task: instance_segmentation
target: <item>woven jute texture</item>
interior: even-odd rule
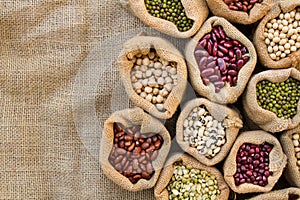
[[[229,192],[230,192],[229,188],[224,180],[223,176],[218,169],[201,164],[200,162],[186,154],[173,154],[166,162],[164,169],[163,169],[156,185],[154,189],[156,200],[167,200],[169,199],[168,190],[165,188],[168,186],[169,182],[173,175],[174,169],[174,164],[181,161],[183,165],[189,165],[196,169],[204,170],[211,174],[215,176],[217,181],[218,181],[218,186],[221,193],[217,195],[217,199],[220,200],[227,200],[229,196]]]
[[[251,200],[273,200],[277,199],[284,200],[296,200],[300,199],[300,190],[299,188],[295,188],[291,187],[293,188],[288,188],[271,192],[255,196],[255,197],[248,199]]]
[[[138,19],[125,11],[116,0],[9,0],[0,2],[0,22],[1,26],[0,33],[1,62],[0,79],[0,133],[1,137],[0,148],[0,199],[79,199],[150,200],[154,199],[153,190],[133,193],[122,189],[107,178],[100,167],[99,156],[101,129],[105,120],[116,110],[131,106],[119,78],[116,60],[124,42],[146,28]],[[172,42],[178,46],[180,42]],[[95,117],[94,121],[89,119]],[[152,33],[158,35],[156,31]]]
[[[172,117],[176,110],[184,94],[187,82],[187,71],[185,61],[183,57],[179,51],[169,42],[163,39],[158,37],[144,36],[137,36],[127,41],[123,46],[124,47],[118,58],[118,62],[120,77],[127,93],[132,102],[137,106],[142,108],[154,116],[158,118],[167,119]],[[177,74],[177,78],[178,82],[173,88],[163,105],[165,110],[162,112],[157,109],[155,105],[143,98],[139,96],[133,88],[131,80],[131,71],[135,64],[131,60],[134,56],[141,53],[144,54],[148,54],[151,48],[155,49],[158,56],[163,59],[167,61],[176,63]]]
[[[195,158],[200,162],[208,166],[212,166],[222,161],[226,157],[238,134],[240,128],[242,128],[243,124],[242,120],[240,118],[239,114],[234,110],[222,105],[215,103],[203,98],[198,98],[190,101],[185,104],[179,117],[177,121],[176,128],[176,139],[179,145],[183,150],[191,155]],[[225,129],[226,137],[226,143],[221,147],[221,151],[212,158],[208,158],[205,156],[200,154],[195,147],[190,147],[189,141],[183,141],[184,135],[184,129],[183,124],[185,120],[189,115],[193,109],[200,106],[204,106],[208,111],[211,116],[215,119],[223,123]]]
[[[189,30],[182,32],[179,31],[174,23],[157,17],[155,17],[148,13],[145,4],[145,0],[119,0],[124,7],[129,9],[133,13],[142,21],[147,25],[155,29],[173,37],[180,38],[187,38],[193,36],[199,29],[207,17],[209,12],[205,0],[182,0],[181,2],[183,6],[186,13],[187,18],[194,20],[193,26]]]
[[[147,114],[143,110],[139,108],[135,108],[131,109],[127,109],[115,112],[105,121],[105,123],[101,140],[100,160],[102,168],[105,174],[112,180],[117,184],[126,189],[132,191],[137,191],[152,188],[155,184],[159,176],[160,172],[164,165],[165,160],[169,152],[171,144],[171,139],[169,133],[161,122]],[[109,161],[109,157],[113,146],[114,138],[114,132],[113,127],[115,122],[121,123],[125,127],[131,127],[137,125],[141,126],[141,135],[145,134],[150,133],[160,134],[164,141],[162,146],[159,151],[158,157],[152,162],[153,168],[156,171],[150,180],[140,179],[136,184],[132,184],[126,177],[119,173]]]
[[[257,57],[255,49],[253,45],[246,36],[245,36],[236,28],[225,19],[220,17],[212,17],[205,21],[205,22],[197,33],[186,45],[185,54],[187,62],[189,76],[191,84],[197,93],[215,102],[222,104],[231,104],[236,102],[238,98],[243,92],[252,73],[255,67],[257,61]],[[207,86],[203,83],[198,65],[198,62],[194,56],[194,52],[198,44],[200,39],[206,34],[212,31],[213,27],[218,25],[222,26],[224,30],[228,37],[235,39],[239,41],[248,49],[250,59],[244,65],[241,69],[238,74],[237,85],[232,87],[226,82],[224,87],[220,91],[219,93],[215,93],[215,88],[213,84],[210,84]]]
[[[241,11],[230,10],[227,4],[225,4],[224,0],[207,0],[207,3],[210,9],[214,15],[218,16],[223,17],[230,21],[230,22],[244,24],[251,24],[263,18],[274,5],[274,4],[278,2],[278,0],[265,0],[261,2],[263,3],[256,3],[249,13]]]
[[[300,122],[300,114],[298,113],[291,119],[278,118],[276,114],[272,112],[265,109],[258,105],[257,101],[256,88],[257,83],[264,80],[267,80],[274,83],[282,82],[291,77],[297,80],[300,80],[300,72],[292,67],[287,69],[273,70],[268,70],[257,74],[253,76],[249,82],[243,97],[243,104],[245,112],[250,119],[254,122],[260,127],[265,130],[273,133],[291,129],[297,127]],[[298,102],[298,110],[299,108],[300,102]]]
[[[241,133],[237,138],[227,158],[226,159],[223,167],[224,171],[224,178],[227,183],[232,190],[238,193],[265,192],[270,192],[280,177],[287,162],[287,157],[284,153],[278,140],[272,135],[264,131],[257,130],[259,131],[249,131]],[[233,177],[236,172],[236,156],[239,149],[244,143],[256,144],[259,145],[264,143],[265,141],[273,146],[272,150],[269,155],[269,169],[274,173],[268,177],[268,184],[264,187],[256,185],[249,183],[244,183],[238,186],[235,185],[234,177]]]
[[[267,23],[271,20],[278,17],[280,13],[284,13],[289,12],[296,8],[296,7],[300,6],[300,0],[286,1],[288,0],[284,1],[280,1],[280,3],[273,7],[268,13],[260,22],[255,32],[253,40],[254,40],[254,44],[258,53],[260,62],[265,66],[269,68],[278,69],[293,67],[298,67],[298,66],[300,62],[300,51],[298,50],[288,55],[288,57],[278,60],[280,61],[275,61],[271,59],[267,50],[267,45],[265,44],[264,29]]]
[[[289,158],[288,161],[286,169],[284,172],[284,175],[289,183],[293,186],[298,187],[300,187],[300,175],[299,170],[297,164],[297,160],[292,137],[293,134],[296,133],[300,134],[300,127],[298,127],[296,128],[285,132],[281,135],[280,140],[282,147],[285,153],[288,157]]]

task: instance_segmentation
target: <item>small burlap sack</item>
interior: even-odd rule
[[[226,19],[218,17],[211,17],[205,22],[197,34],[187,43],[185,51],[189,74],[189,77],[192,85],[196,92],[212,101],[223,104],[231,104],[236,102],[238,97],[242,94],[253,71],[255,67],[257,61],[257,57],[255,49],[253,45],[239,30],[229,23]],[[231,87],[227,82],[219,93],[215,93],[215,88],[213,84],[205,85],[204,84],[200,75],[200,71],[195,57],[194,52],[199,41],[205,34],[211,32],[213,26],[222,26],[227,36],[238,40],[248,49],[250,57],[248,61],[241,69],[238,74],[237,86]]]
[[[255,131],[249,131],[241,133],[237,138],[227,158],[226,159],[223,167],[225,180],[231,189],[237,193],[265,192],[271,191],[273,187],[276,183],[280,177],[287,162],[287,157],[283,152],[280,144],[278,140],[272,135],[264,131],[259,130]],[[264,187],[256,185],[249,183],[244,183],[238,186],[235,185],[234,177],[233,177],[236,172],[236,156],[239,149],[244,143],[248,143],[255,144],[259,145],[264,143],[265,141],[273,146],[272,150],[269,155],[269,169],[274,173],[268,177],[268,184]]]
[[[288,57],[281,59],[277,61],[272,60],[268,53],[267,46],[264,41],[265,39],[264,35],[263,35],[266,24],[271,20],[278,17],[282,12],[284,13],[292,11],[292,10],[298,6],[300,6],[300,0],[295,0],[291,1],[285,0],[287,1],[282,1],[278,4],[272,8],[266,16],[262,19],[257,28],[254,34],[254,36],[253,41],[256,48],[257,52],[260,61],[265,67],[277,69],[282,68],[296,67],[299,65],[300,61],[300,51],[298,50],[288,55]]]
[[[176,139],[179,145],[183,150],[191,155],[199,161],[204,164],[208,166],[212,166],[222,161],[226,157],[238,134],[240,128],[242,128],[243,124],[242,120],[240,118],[239,114],[235,111],[223,105],[220,105],[209,101],[209,100],[202,98],[198,98],[190,101],[185,104],[181,112],[177,122],[176,129]],[[226,134],[226,143],[221,147],[221,151],[212,158],[208,158],[204,155],[201,155],[195,147],[190,147],[189,141],[183,141],[184,135],[184,129],[183,125],[184,121],[195,107],[199,107],[203,104],[208,111],[215,119],[219,121],[223,121],[223,123],[226,128],[225,130]]]
[[[183,32],[179,31],[174,23],[157,17],[155,17],[148,13],[145,4],[144,0],[120,0],[120,2],[123,6],[127,8],[144,23],[152,28],[157,30],[163,33],[171,36],[177,38],[187,38],[192,36],[198,31],[208,15],[209,11],[205,0],[189,1],[191,0],[181,0],[182,4],[185,9],[186,14],[187,18],[194,20],[192,28],[187,31]]]
[[[154,193],[156,198],[156,200],[168,200],[169,198],[169,194],[166,188],[167,188],[169,182],[173,175],[174,169],[174,163],[182,161],[183,165],[190,165],[194,168],[196,169],[205,170],[211,174],[215,176],[218,182],[218,186],[221,193],[217,196],[217,200],[227,200],[229,196],[230,191],[229,188],[224,180],[223,176],[217,169],[213,167],[209,167],[202,164],[200,162],[186,154],[182,154],[179,153],[172,155],[166,162],[165,166],[161,173],[156,185],[155,185],[154,189]]]
[[[243,24],[248,25],[246,24],[251,24],[259,20],[265,16],[272,8],[277,1],[278,0],[265,0],[261,3],[256,3],[249,13],[241,11],[230,10],[227,4],[225,4],[224,0],[207,0],[207,3],[209,8],[214,15],[226,18],[228,20],[231,22],[236,23]]]
[[[274,191],[267,193],[259,195],[249,199],[250,200],[299,200],[300,198],[300,190],[299,188],[295,188],[291,187],[292,188],[288,188],[280,190]]]
[[[274,70],[268,70],[257,74],[252,77],[248,85],[243,97],[243,105],[245,113],[248,117],[260,127],[265,130],[273,133],[282,131],[294,128],[299,125],[300,121],[300,113],[298,113],[291,119],[278,118],[276,114],[259,106],[257,102],[256,87],[257,83],[263,80],[267,80],[274,83],[278,82],[282,82],[291,77],[295,79],[300,80],[300,72],[292,67],[288,69]],[[298,103],[297,110],[300,111],[300,100]]]
[[[125,43],[122,51],[118,58],[118,63],[120,76],[126,91],[130,99],[136,106],[140,107],[154,116],[158,118],[167,119],[172,117],[176,110],[183,96],[186,87],[187,81],[187,71],[185,61],[183,57],[179,51],[172,44],[167,41],[163,39],[158,37],[142,36],[136,36]],[[133,66],[133,62],[129,60],[139,53],[146,54],[149,52],[151,48],[155,49],[157,54],[162,58],[169,61],[177,62],[177,76],[178,84],[174,86],[172,90],[164,104],[165,112],[161,112],[157,109],[155,105],[143,98],[138,95],[133,89],[130,74],[131,70]]]
[[[147,114],[140,108],[135,108],[133,109],[129,109],[118,111],[114,113],[105,121],[101,140],[100,155],[100,160],[102,169],[106,176],[114,182],[124,188],[130,191],[138,191],[154,187],[169,151],[171,144],[171,139],[169,134],[167,130],[161,122]],[[153,133],[158,133],[163,137],[164,141],[159,151],[158,157],[152,163],[155,172],[150,180],[140,179],[136,184],[132,184],[129,179],[119,173],[110,163],[108,159],[113,146],[114,138],[114,132],[113,128],[114,122],[118,122],[122,124],[126,127],[130,127],[136,125],[141,125],[141,134],[152,132]]]
[[[281,135],[280,140],[281,144],[284,151],[288,158],[288,161],[286,169],[284,172],[284,175],[289,183],[293,186],[298,187],[300,187],[300,172],[296,162],[297,162],[297,159],[295,154],[294,145],[292,141],[292,135],[295,133],[300,133],[300,127],[298,127],[296,128],[285,132]]]

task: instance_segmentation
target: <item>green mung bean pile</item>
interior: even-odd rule
[[[186,13],[184,8],[180,0],[145,0],[145,5],[148,12],[150,14],[155,17],[156,17],[167,20],[174,23],[177,27],[178,30],[182,32],[187,31],[192,28],[194,21],[186,16]]]
[[[300,94],[300,81],[289,77],[286,81],[277,83],[273,83],[269,81],[265,80],[260,82],[256,85],[257,91],[257,99],[258,103],[261,107],[270,111],[276,114],[280,118],[284,118],[286,119],[291,118],[297,114],[297,105],[299,100]]]
[[[200,199],[203,200],[215,200],[220,193],[218,186],[218,182],[215,176],[210,174],[206,170],[195,169],[191,166],[187,165],[187,166],[183,165],[181,161],[174,164],[174,172],[172,177],[167,187],[169,194],[169,200],[181,200],[185,199],[196,200]]]

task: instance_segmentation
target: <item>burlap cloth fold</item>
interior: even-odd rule
[[[256,48],[259,59],[262,64],[263,65],[269,68],[279,69],[293,67],[298,67],[298,66],[300,62],[300,51],[299,49],[296,51],[290,54],[285,58],[278,60],[280,61],[275,61],[271,59],[267,50],[267,45],[265,44],[264,29],[269,20],[276,18],[282,13],[290,12],[298,6],[300,6],[300,0],[296,0],[290,1],[286,0],[284,1],[279,1],[279,3],[272,8],[268,13],[260,22],[256,30],[255,31],[253,40]]]
[[[105,122],[105,123],[101,140],[100,153],[100,160],[102,169],[107,176],[113,181],[125,189],[132,191],[137,191],[152,188],[155,184],[164,165],[165,160],[169,152],[171,144],[171,139],[169,133],[162,123],[153,117],[145,113],[142,109],[138,108],[129,109],[118,111],[112,114]],[[119,173],[109,161],[109,157],[113,146],[114,136],[114,132],[113,127],[115,122],[121,123],[125,127],[131,127],[137,125],[141,125],[141,135],[147,133],[151,133],[160,134],[164,140],[162,146],[159,150],[158,158],[152,162],[153,168],[155,171],[154,175],[152,176],[150,180],[140,179],[136,184],[132,184],[126,177]]]
[[[255,67],[257,61],[257,57],[255,49],[253,45],[249,39],[245,36],[236,28],[225,19],[220,17],[212,17],[205,21],[205,22],[195,36],[186,44],[185,55],[187,62],[189,76],[191,84],[196,92],[212,101],[222,104],[231,104],[236,102],[238,98],[243,92],[252,73]],[[231,87],[227,82],[225,85],[220,91],[219,93],[215,93],[215,88],[213,84],[209,84],[208,86],[204,85],[203,81],[202,81],[198,64],[194,55],[194,52],[198,44],[200,39],[207,33],[211,32],[212,27],[221,25],[229,38],[235,39],[239,41],[248,49],[249,53],[249,60],[244,65],[239,72],[238,75],[237,86]]]
[[[300,127],[297,127],[297,128],[287,131],[282,134],[280,138],[280,141],[282,145],[282,147],[285,153],[288,157],[288,161],[286,169],[284,172],[284,175],[289,183],[293,186],[298,187],[300,187],[300,174],[299,169],[297,165],[297,160],[293,142],[292,135],[295,133],[300,133]]]
[[[224,163],[223,167],[224,171],[224,178],[227,183],[232,190],[236,192],[241,194],[245,193],[258,192],[270,192],[280,177],[282,173],[287,162],[287,157],[282,150],[281,146],[278,140],[272,135],[264,131],[258,130],[256,131],[250,131],[241,133],[237,138],[233,146],[232,147],[230,152]],[[268,177],[268,185],[264,186],[255,185],[250,183],[244,183],[238,186],[236,186],[234,181],[234,177],[233,177],[236,172],[236,156],[239,149],[244,143],[256,144],[259,145],[264,143],[265,141],[273,146],[272,150],[269,155],[269,169],[274,173]]]
[[[226,157],[238,134],[240,128],[242,128],[243,124],[242,120],[240,118],[239,114],[234,110],[222,105],[215,103],[203,98],[198,98],[190,101],[185,104],[183,108],[177,121],[176,128],[176,139],[179,145],[183,150],[191,155],[195,158],[200,162],[208,166],[212,166],[222,161]],[[226,143],[221,147],[221,151],[212,158],[208,158],[205,156],[200,154],[195,147],[190,147],[189,141],[183,141],[184,135],[184,129],[183,125],[184,121],[188,116],[193,109],[200,106],[205,106],[209,113],[211,115],[217,120],[223,123],[225,127],[226,139]]]
[[[291,129],[297,127],[300,122],[300,113],[298,112],[292,119],[288,119],[278,118],[276,114],[272,112],[265,109],[258,105],[257,101],[256,88],[257,83],[263,80],[267,80],[275,83],[278,82],[282,82],[291,77],[297,80],[300,80],[300,72],[292,67],[288,69],[274,70],[268,70],[257,74],[253,76],[249,82],[244,94],[243,99],[243,103],[245,114],[254,122],[260,127],[265,130],[273,133]],[[297,111],[300,111],[300,101],[298,101]]]
[[[248,199],[249,200],[276,200],[274,199],[283,200],[298,200],[300,197],[300,189],[298,188],[294,188],[290,187],[292,188],[281,189],[283,190],[278,190],[263,194],[255,196],[255,197]]]
[[[200,163],[200,162],[186,154],[182,154],[178,153],[174,154],[166,161],[164,169],[163,169],[156,185],[154,189],[154,193],[156,198],[156,200],[168,200],[169,198],[168,192],[166,188],[169,182],[172,177],[174,170],[174,163],[181,161],[183,165],[189,165],[196,169],[204,170],[211,174],[215,176],[217,181],[218,181],[218,186],[221,193],[217,195],[217,199],[220,200],[224,200],[228,199],[230,190],[229,189],[229,188],[224,180],[223,176],[219,170],[213,167],[209,167]]]
[[[162,32],[173,37],[180,38],[187,38],[193,36],[199,29],[207,17],[209,12],[207,5],[205,0],[189,1],[191,0],[182,0],[181,2],[185,10],[187,18],[194,20],[194,24],[189,30],[182,32],[179,31],[174,23],[157,17],[152,16],[146,9],[144,0],[120,0],[121,5],[127,8],[139,18],[143,22],[150,27]]]

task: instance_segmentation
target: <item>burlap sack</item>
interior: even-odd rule
[[[288,188],[280,190],[274,191],[267,193],[259,195],[249,199],[250,200],[299,200],[300,198],[300,190],[299,188],[295,188],[291,187],[292,188]]]
[[[185,104],[183,108],[177,121],[176,128],[176,138],[177,142],[181,148],[202,163],[208,166],[212,166],[222,161],[226,157],[238,134],[240,128],[242,128],[243,124],[242,120],[240,118],[239,114],[235,111],[223,105],[220,105],[209,101],[209,100],[202,98],[198,98],[190,101]],[[195,107],[200,107],[198,106],[204,105],[208,111],[215,119],[219,121],[223,121],[225,128],[226,136],[226,143],[221,147],[221,151],[212,158],[208,158],[204,155],[201,155],[195,147],[190,147],[189,141],[183,141],[184,135],[184,129],[183,125],[184,121]]]
[[[146,36],[137,36],[127,41],[124,45],[124,47],[118,58],[118,63],[120,76],[126,91],[130,99],[136,106],[140,107],[154,116],[158,118],[167,119],[172,117],[176,110],[183,96],[186,87],[187,79],[187,71],[185,62],[180,52],[170,43],[162,38]],[[133,66],[133,62],[128,60],[139,53],[146,54],[150,51],[150,48],[154,48],[159,56],[169,61],[173,61],[177,63],[177,75],[178,83],[172,90],[164,104],[166,112],[161,112],[151,103],[138,95],[133,89],[130,76],[130,72]]]
[[[291,77],[295,79],[300,80],[300,72],[292,67],[288,69],[274,70],[268,70],[257,74],[252,77],[248,85],[243,97],[243,103],[245,114],[254,122],[260,127],[265,130],[273,133],[294,128],[299,125],[300,121],[300,113],[298,113],[291,119],[284,119],[278,118],[276,114],[272,112],[265,109],[258,105],[257,101],[256,88],[257,83],[263,80],[268,80],[275,83],[278,82],[282,82]],[[300,111],[300,102],[298,102],[297,110]]]
[[[300,127],[298,127],[296,128],[285,132],[281,135],[280,140],[281,144],[284,151],[288,158],[288,161],[286,169],[284,172],[284,175],[289,183],[293,186],[298,187],[300,187],[300,174],[299,169],[296,163],[297,161],[297,159],[295,153],[294,146],[292,140],[292,135],[295,133],[300,133]]]
[[[262,19],[257,28],[254,34],[254,36],[253,41],[256,48],[259,59],[262,64],[263,65],[269,68],[280,69],[278,68],[283,68],[296,67],[299,65],[300,61],[300,51],[298,50],[288,55],[288,57],[278,60],[280,61],[275,61],[271,59],[267,50],[267,46],[264,41],[265,39],[264,35],[263,35],[266,24],[271,20],[278,17],[280,13],[284,13],[292,11],[292,10],[298,6],[300,6],[300,0],[295,0],[291,1],[285,0],[287,1],[280,1],[280,3],[273,7],[266,16]]]
[[[171,145],[171,139],[169,134],[167,130],[161,122],[147,114],[140,108],[135,108],[133,109],[129,109],[118,111],[112,114],[105,122],[102,135],[101,141],[100,154],[100,158],[101,166],[103,171],[107,176],[110,179],[125,189],[132,191],[137,191],[145,189],[152,188],[155,184],[159,176],[161,170],[163,166]],[[150,180],[140,179],[136,184],[132,184],[129,179],[119,173],[110,163],[108,159],[113,145],[114,139],[114,135],[113,126],[114,122],[118,122],[122,124],[126,127],[130,127],[134,125],[141,125],[141,134],[147,133],[151,132],[160,134],[164,140],[163,144],[159,151],[158,157],[152,162],[153,168],[156,171]]]
[[[215,176],[218,182],[218,186],[221,193],[217,196],[217,200],[227,200],[229,196],[229,192],[230,192],[229,188],[225,182],[223,176],[217,169],[213,167],[209,167],[202,164],[198,161],[186,154],[181,154],[177,153],[177,154],[172,155],[166,162],[165,166],[161,173],[156,185],[155,184],[154,193],[156,200],[168,200],[169,198],[169,194],[166,188],[168,186],[169,182],[173,175],[174,169],[174,163],[181,161],[185,165],[190,165],[194,168],[197,169],[205,170],[211,174]]]
[[[157,17],[152,16],[146,9],[144,0],[120,0],[121,4],[125,7],[129,9],[135,15],[144,23],[149,26],[165,34],[178,38],[187,38],[193,36],[199,29],[207,17],[209,12],[207,5],[205,0],[189,1],[191,0],[181,0],[182,4],[185,9],[186,14],[188,18],[194,20],[194,24],[193,24],[192,28],[187,31],[183,32],[179,31],[174,23]]]
[[[236,28],[223,18],[217,17],[211,17],[205,22],[199,31],[186,45],[185,54],[187,62],[189,74],[190,81],[192,85],[196,92],[212,101],[223,104],[228,104],[235,103],[244,90],[251,75],[255,67],[257,60],[256,52],[254,47],[252,43]],[[222,26],[227,36],[238,40],[248,49],[250,58],[247,63],[243,66],[239,72],[238,76],[237,85],[231,88],[227,82],[219,93],[215,93],[215,88],[213,84],[210,84],[207,86],[203,83],[200,75],[200,71],[196,60],[194,54],[195,49],[199,41],[206,33],[211,32],[213,26]]]
[[[250,131],[241,133],[237,138],[227,158],[226,159],[223,167],[225,180],[229,186],[232,190],[238,193],[265,192],[271,191],[273,187],[276,183],[280,177],[287,162],[287,157],[283,152],[280,144],[278,140],[272,135],[268,133],[263,131],[258,130],[256,131]],[[250,143],[259,145],[266,142],[274,146],[273,147],[269,155],[269,169],[274,173],[268,177],[268,184],[264,187],[248,183],[244,183],[238,186],[236,186],[234,181],[234,177],[233,177],[236,172],[236,156],[239,149],[244,143]]]
[[[246,24],[251,24],[263,18],[274,5],[277,1],[278,0],[265,0],[261,3],[256,3],[249,13],[241,11],[237,11],[229,9],[228,5],[224,3],[224,0],[207,0],[207,3],[209,8],[212,12],[214,15],[218,16],[223,17],[233,23]]]

